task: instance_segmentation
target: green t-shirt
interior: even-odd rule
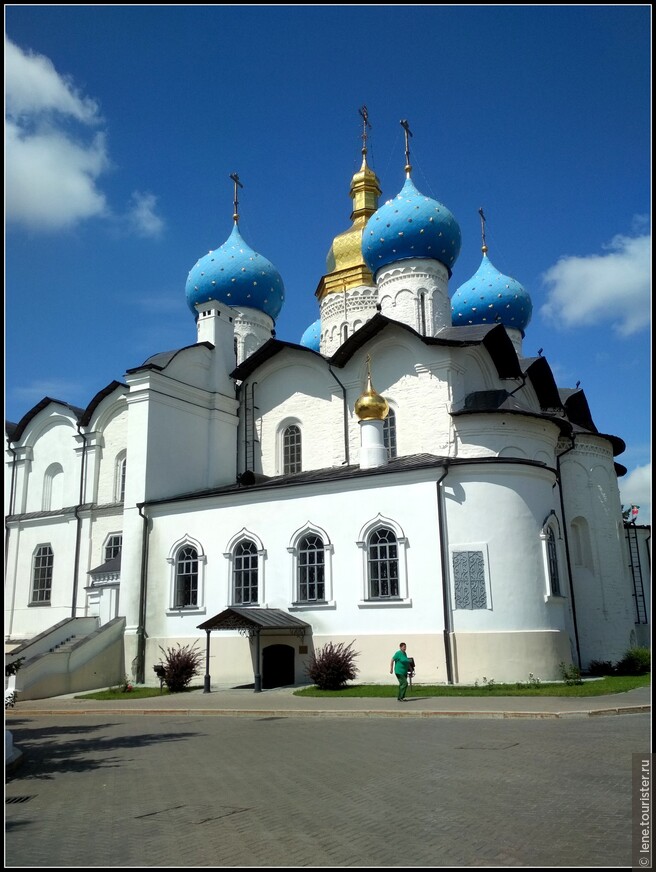
[[[394,671],[396,675],[407,676],[410,664],[410,659],[400,648],[393,656],[392,660],[394,663]]]

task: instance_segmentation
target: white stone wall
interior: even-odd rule
[[[435,336],[440,329],[452,325],[451,307],[448,291],[448,271],[446,267],[434,260],[411,258],[380,269],[375,275],[378,292],[378,300],[383,315],[406,324],[422,335]]]
[[[350,336],[376,314],[376,306],[378,299],[376,287],[360,286],[347,291],[331,293],[325,296],[320,305],[321,335],[320,342],[320,350],[323,355],[328,357],[335,353],[342,344],[346,337]]]
[[[79,500],[80,478],[80,463],[75,451],[77,431],[72,416],[63,416],[57,407],[49,406],[36,416],[29,426],[28,432],[24,435],[23,444],[31,448],[32,460],[25,464],[25,474],[22,493],[17,494],[16,511],[29,512],[43,511],[44,480],[46,472],[53,463],[61,464],[63,472],[61,487],[58,482],[56,493],[57,499],[53,500],[51,506],[53,510],[77,504]]]
[[[577,619],[583,665],[587,666],[590,660],[619,660],[631,643],[631,634],[634,629],[630,581],[624,553],[624,534],[621,519],[621,504],[610,444],[598,436],[577,434],[574,450],[562,455],[561,465],[568,529],[573,519],[584,518],[593,534],[591,541],[591,571],[573,566]],[[559,448],[564,452],[569,446],[569,442],[564,439]]]

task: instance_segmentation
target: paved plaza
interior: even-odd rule
[[[650,751],[650,713],[584,717],[344,717],[342,712],[325,712],[320,718],[292,712],[210,715],[189,710],[132,714],[114,712],[22,714],[18,705],[6,723],[23,753],[21,764],[7,774],[5,867],[333,867],[546,866],[628,867],[631,863],[631,755]]]

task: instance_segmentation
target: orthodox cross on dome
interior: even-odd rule
[[[367,154],[367,129],[371,129],[371,125],[369,121],[369,117],[368,112],[366,105],[363,105],[358,111],[363,120],[363,124],[362,141],[363,141],[362,154],[365,155]]]
[[[410,173],[412,168],[410,161],[409,138],[413,135],[409,128],[409,124],[407,120],[401,120],[400,123],[403,128],[405,132],[405,152],[406,162],[405,171],[408,178],[410,177]]]
[[[234,210],[233,219],[236,225],[239,219],[238,208],[238,188],[243,188],[243,184],[240,182],[239,177],[237,173],[233,173],[229,175],[234,184],[234,202],[233,200]]]
[[[486,219],[484,214],[482,206],[478,211],[481,219],[482,245],[482,251],[485,255],[488,250],[486,243],[485,229]]]

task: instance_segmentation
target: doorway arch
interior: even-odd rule
[[[267,689],[295,684],[295,669],[294,658],[295,652],[292,646],[284,644],[274,644],[264,648],[262,652],[262,688]]]

